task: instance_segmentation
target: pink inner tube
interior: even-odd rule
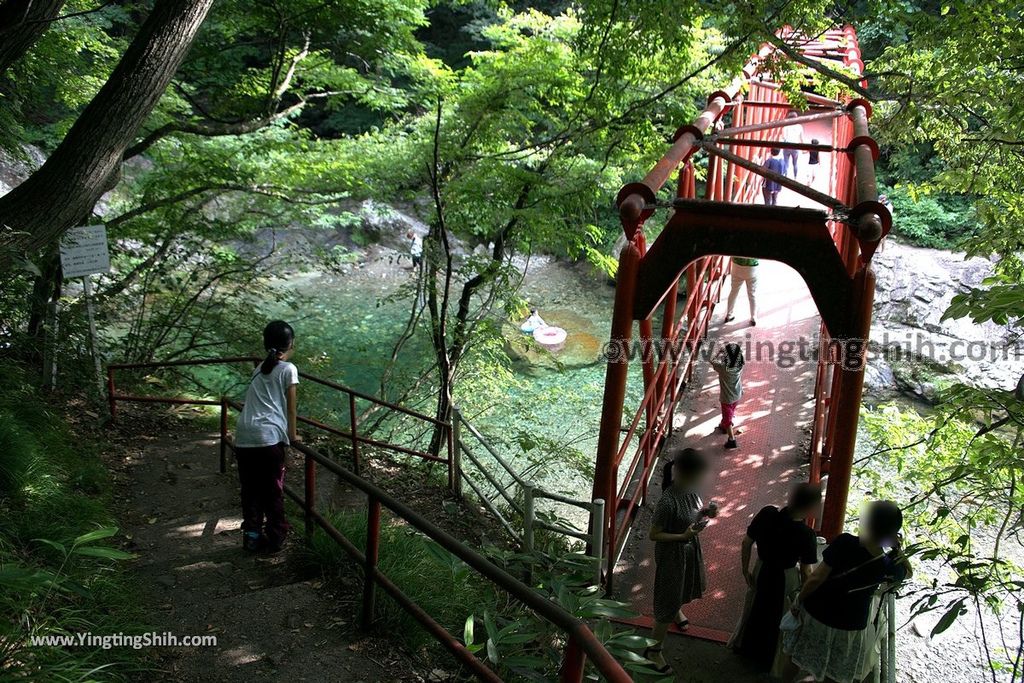
[[[536,342],[544,346],[557,346],[565,342],[568,333],[563,329],[559,327],[547,326],[533,331],[533,336]]]

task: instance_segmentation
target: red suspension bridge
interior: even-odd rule
[[[891,226],[891,213],[878,200],[874,168],[879,148],[868,132],[871,105],[863,99],[836,100],[803,91],[804,102],[791,104],[764,68],[776,48],[765,45],[728,88],[712,93],[700,117],[677,131],[674,143],[642,181],[623,186],[617,202],[627,243],[621,252],[609,348],[617,350],[607,372],[592,497],[608,500],[606,586],[614,588],[618,574],[624,574],[619,594],[633,601],[640,613],[650,613],[649,587],[653,582],[653,548],[640,521],[658,459],[683,414],[682,443],[704,446],[714,429],[715,398],[700,398],[700,353],[716,335],[732,341],[771,341],[775,348],[814,336],[812,367],[783,368],[767,358],[748,358],[740,415],[747,414],[740,449],[713,456],[718,484],[709,494],[725,504],[717,529],[710,529],[710,593],[690,613],[697,634],[724,640],[738,616],[743,594],[738,547],[749,519],[762,505],[783,501],[789,484],[802,479],[827,483],[820,533],[830,539],[842,531],[853,459],[874,290],[870,259]],[[770,314],[759,319],[757,330],[740,338],[737,326],[716,326],[713,319],[734,256],[776,261],[762,267],[760,299]],[[779,36],[802,55],[855,74],[863,73],[855,30],[847,26],[807,40],[786,29]],[[805,182],[767,169],[762,163],[770,147],[818,154],[819,177]],[[622,426],[631,349],[638,349],[645,396],[629,422]],[[665,225],[649,247],[642,228],[667,208]],[[778,206],[760,204],[765,179],[782,186]],[[675,199],[661,203],[658,193],[677,173]],[[695,164],[707,160],[703,196],[698,199]],[[784,141],[783,129],[794,124],[804,129],[803,141]],[[679,411],[681,401],[689,394],[689,411]],[[800,455],[807,456],[809,467],[801,470]],[[758,354],[765,346],[746,344]]]

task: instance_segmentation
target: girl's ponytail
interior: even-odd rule
[[[261,373],[265,375],[270,374],[280,361],[279,357],[292,348],[294,337],[294,330],[286,321],[277,320],[269,323],[263,331],[263,342],[268,354],[260,366]]]
[[[268,350],[268,354],[259,367],[262,374],[266,375],[271,373],[274,367],[279,363],[278,355],[278,351],[275,347]]]

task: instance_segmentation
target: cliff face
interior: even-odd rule
[[[21,150],[21,154],[16,154],[0,147],[0,195],[4,195],[27,178],[33,171],[40,167],[45,160],[45,156],[41,150],[32,146],[26,146]]]
[[[943,386],[955,382],[1008,390],[1013,388],[1024,373],[1024,346],[1009,327],[992,323],[976,324],[968,319],[940,320],[953,296],[977,286],[991,273],[991,262],[981,258],[964,259],[965,254],[890,243],[873,261],[877,282],[874,316],[871,334],[871,357],[866,377],[866,389],[879,398],[901,392],[930,402]]]

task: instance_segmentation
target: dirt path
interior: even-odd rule
[[[233,468],[225,475],[218,474],[216,434],[193,437],[185,435],[146,439],[122,461],[118,475],[125,531],[131,540],[131,549],[138,554],[137,573],[152,629],[159,633],[167,631],[177,636],[212,635],[217,637],[216,646],[162,648],[153,651],[153,673],[138,680],[183,681],[254,681],[284,679],[298,681],[399,681],[424,679],[379,653],[386,646],[359,633],[355,597],[325,584],[296,561],[295,545],[272,557],[254,556],[241,551],[237,483]]]

